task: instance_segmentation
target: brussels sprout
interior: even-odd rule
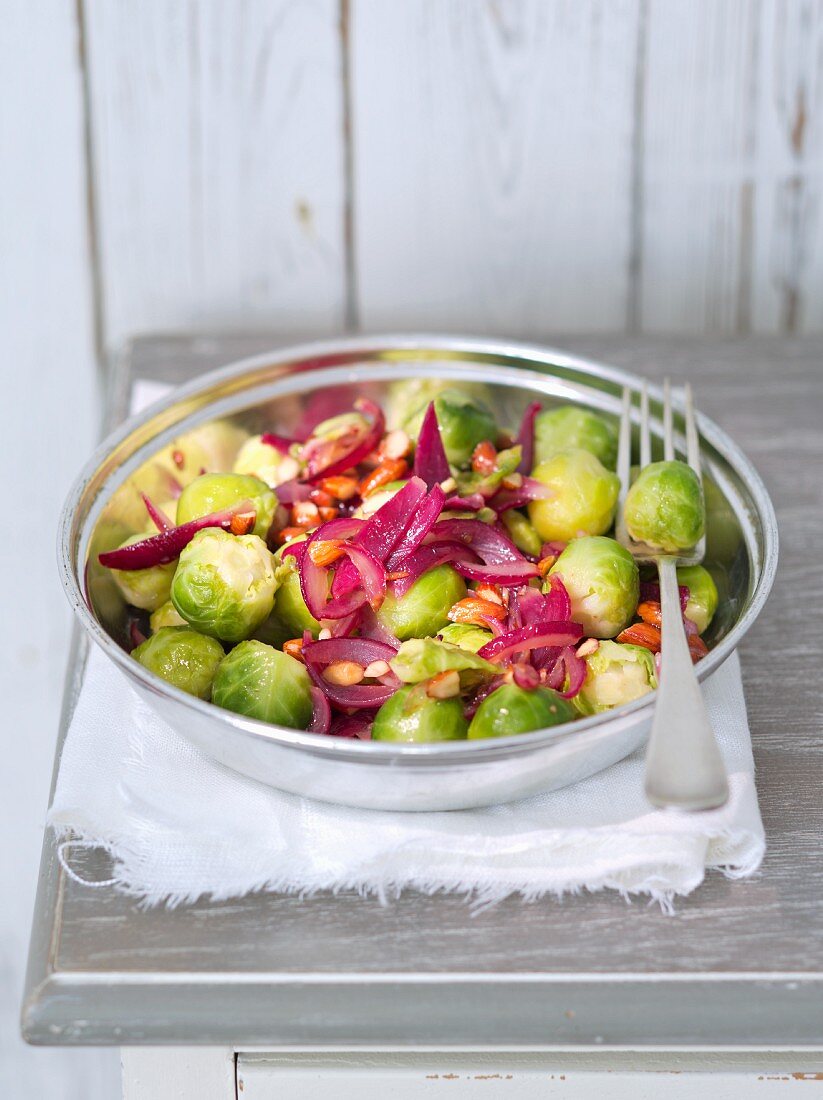
[[[493,401],[489,388],[482,384],[454,384],[450,380],[427,377],[405,379],[390,386],[385,405],[387,424],[389,428],[406,428],[409,421],[428,405],[439,394],[448,389],[457,389],[469,397],[475,398],[492,408]]]
[[[434,402],[444,448],[448,461],[455,466],[467,465],[477,444],[487,440],[494,441],[497,435],[497,426],[493,415],[486,405],[461,390],[448,388],[442,391],[434,398]],[[414,438],[418,436],[428,402],[412,415],[404,426],[406,431]]]
[[[435,699],[427,695],[425,682],[402,687],[377,711],[372,728],[372,740],[423,743],[465,739],[468,726],[463,711],[461,698]]]
[[[154,611],[168,600],[176,566],[175,562],[137,570],[110,570],[111,574],[118,588],[128,603],[143,610]],[[144,540],[157,532],[153,531],[132,536],[120,545],[127,546]]]
[[[279,725],[299,729],[307,729],[312,715],[311,680],[304,666],[294,658],[257,640],[243,641],[227,655],[218,667],[213,686],[212,701],[218,706],[252,718]]]
[[[133,650],[131,655],[150,671],[178,689],[205,700],[210,698],[214,679],[217,669],[225,655],[219,642],[185,626],[165,626]]]
[[[642,469],[626,495],[625,508],[625,521],[627,530],[632,539],[670,553],[693,547],[703,535],[705,523],[705,513],[700,479],[687,464],[676,460],[653,463]]]
[[[606,469],[594,455],[582,449],[569,449],[557,453],[534,469],[533,476],[551,489],[553,494],[550,499],[531,501],[528,506],[529,519],[543,541],[561,540],[566,541],[586,535],[600,535],[607,531],[612,523],[619,492],[619,478]]]
[[[202,632],[229,642],[236,642],[249,637],[264,621],[272,610],[277,583],[272,556],[263,541],[255,535],[234,536],[218,528],[207,528],[198,532],[181,553],[171,587],[171,598],[178,613],[191,625]]]
[[[176,439],[155,456],[155,461],[160,463],[183,487],[202,474],[202,470],[219,471],[230,470],[233,462],[248,433],[231,422],[220,420],[198,427]]]
[[[481,702],[469,726],[468,739],[477,739],[516,735],[550,727],[573,720],[576,716],[575,708],[558,693],[543,687],[530,691],[511,683],[497,688]]]
[[[616,427],[613,421],[579,406],[568,405],[540,412],[535,419],[535,459],[537,463],[545,462],[560,450],[583,449],[596,456],[607,469],[614,470],[616,465],[618,440]]]
[[[586,657],[587,670],[586,679],[580,693],[573,699],[577,709],[584,715],[595,714],[634,701],[657,687],[654,658],[651,652],[643,647],[606,640],[598,643],[596,651]]]
[[[179,614],[170,598],[151,614],[149,622],[152,633],[156,633],[164,627],[187,626],[187,622]]]
[[[255,638],[280,648],[286,640],[302,637],[304,631],[308,630],[316,640],[321,628],[320,623],[310,613],[303,598],[296,559],[293,555],[284,556],[285,547],[281,547],[274,556],[277,586],[272,612],[268,618],[255,633]],[[307,536],[301,536],[292,542],[304,541]]]
[[[541,552],[543,541],[527,518],[518,509],[508,509],[501,514],[501,519],[515,545],[524,553],[539,557]]]
[[[495,468],[491,473],[485,474],[473,471],[459,472],[456,477],[459,495],[464,496],[469,496],[475,493],[480,493],[488,500],[500,486],[503,480],[515,472],[520,464],[522,457],[522,446],[518,445],[499,451],[495,460]]]
[[[682,567],[676,569],[678,584],[689,588],[689,598],[684,612],[686,617],[696,625],[700,634],[705,632],[712,620],[718,605],[718,591],[714,580],[709,572],[701,565]]]
[[[277,504],[276,496],[266,484],[258,478],[234,473],[207,473],[198,477],[185,488],[179,498],[177,508],[177,523],[181,524],[229,508],[246,500],[250,501],[256,512],[256,520],[252,533],[264,540],[271,526]]]
[[[435,634],[448,623],[448,612],[452,605],[466,596],[467,589],[464,579],[449,565],[440,565],[423,574],[411,587],[406,594],[397,598],[388,592],[377,614],[378,621],[401,641]]]
[[[431,678],[444,671],[454,670],[459,673],[461,690],[475,687],[499,673],[499,667],[487,661],[468,650],[438,639],[428,637],[410,639],[402,643],[395,657],[388,661],[392,670],[404,683],[417,683]]]
[[[559,576],[571,599],[572,619],[582,625],[585,635],[599,639],[614,637],[630,623],[639,600],[639,570],[631,554],[613,539],[601,536],[592,536],[572,541],[560,555],[550,570],[550,574]]]
[[[256,435],[249,438],[242,446],[234,462],[233,472],[242,475],[252,475],[272,488],[296,476],[299,471],[299,464],[295,458],[283,454],[273,445],[263,442],[262,435]]]
[[[458,623],[450,623],[438,632],[438,637],[444,641],[457,646],[470,652],[476,653],[493,638],[492,632],[472,624]]]

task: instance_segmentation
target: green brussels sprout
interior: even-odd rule
[[[261,435],[255,435],[246,440],[238,453],[233,466],[233,473],[253,476],[272,488],[296,476],[299,472],[299,463],[290,455],[284,455],[275,446],[264,442]]]
[[[228,421],[219,420],[201,426],[180,436],[161,450],[154,460],[162,465],[175,479],[179,485],[186,486],[201,474],[203,470],[218,471],[230,470],[235,457],[249,433]]]
[[[420,577],[403,596],[396,598],[391,593],[387,594],[377,614],[379,622],[401,641],[435,634],[448,623],[448,612],[452,605],[465,597],[467,592],[465,581],[450,565],[444,564],[431,569]]]
[[[595,455],[582,449],[569,449],[557,453],[534,469],[532,476],[549,487],[554,495],[548,499],[531,501],[528,506],[529,519],[540,537],[545,541],[561,540],[566,541],[588,535],[601,535],[609,529],[613,521],[620,485],[618,477],[606,469]]]
[[[699,634],[703,634],[711,623],[718,605],[718,591],[714,580],[708,570],[699,565],[684,567],[679,567],[676,571],[678,584],[689,588],[689,598],[683,614],[697,626]]]
[[[580,692],[573,702],[582,715],[591,715],[634,701],[657,687],[654,658],[650,651],[643,647],[606,640],[597,643],[597,649],[586,657],[587,670],[586,679]]]
[[[570,597],[573,620],[581,625],[586,636],[600,639],[614,637],[630,623],[638,603],[639,595],[639,569],[630,552],[610,537],[592,536],[572,541],[560,555],[550,570],[549,575],[558,575]]]
[[[455,466],[467,465],[477,444],[489,440],[494,441],[497,436],[497,426],[493,415],[485,404],[459,389],[448,388],[435,395],[434,402],[443,444],[448,461]],[[404,426],[410,436],[417,439],[428,403],[427,401],[412,415]]]
[[[509,736],[547,728],[571,721],[577,716],[574,706],[557,693],[543,686],[533,690],[525,690],[512,682],[497,688],[481,702],[469,726],[467,738],[476,739]]]
[[[468,726],[463,710],[461,698],[435,699],[427,696],[425,683],[407,685],[394,693],[377,711],[372,728],[372,740],[418,743],[439,742],[465,739]]]
[[[277,498],[266,483],[255,477],[231,473],[207,473],[198,477],[185,488],[179,497],[176,518],[179,525],[212,513],[222,511],[246,500],[250,501],[256,512],[256,520],[252,533],[264,540],[273,521]]]
[[[518,509],[508,509],[502,513],[500,517],[512,540],[523,553],[539,557],[542,549],[543,541],[527,518]]]
[[[400,680],[406,683],[416,683],[430,679],[444,671],[453,670],[458,672],[462,691],[474,687],[498,674],[499,667],[483,659],[471,651],[438,639],[428,637],[424,638],[412,638],[402,643],[395,657],[389,661],[390,667]]]
[[[128,603],[143,610],[154,611],[168,600],[176,566],[175,562],[135,570],[110,570],[111,574],[118,588]],[[125,540],[121,545],[124,547],[144,540],[157,532],[153,531],[135,535]]]
[[[560,450],[583,449],[594,455],[608,470],[614,470],[616,465],[618,438],[614,421],[587,409],[572,405],[567,405],[540,412],[535,419],[534,433],[535,437],[535,459],[537,463],[544,463]]]
[[[254,535],[235,536],[218,528],[207,528],[198,532],[181,553],[171,586],[171,598],[178,613],[192,626],[204,633],[229,642],[236,642],[249,637],[265,620],[272,610],[277,583],[272,556],[262,539]]]
[[[179,614],[170,598],[151,614],[149,621],[152,633],[156,633],[164,627],[187,626],[187,622]]]
[[[476,653],[493,638],[492,632],[476,625],[463,623],[450,623],[438,632],[438,637],[445,642],[455,645],[470,652]]]
[[[255,633],[255,637],[262,641],[280,648],[285,641],[296,638],[302,638],[303,632],[308,630],[316,640],[321,628],[320,623],[310,613],[303,598],[296,560],[293,555],[283,556],[287,546],[283,546],[275,553],[274,557],[277,585],[272,612]],[[289,544],[305,540],[306,536],[300,536]]]
[[[247,640],[234,647],[219,665],[213,684],[212,701],[219,707],[273,724],[306,730],[312,716],[311,680],[304,666],[293,657],[257,640]]]
[[[387,425],[390,429],[401,428],[405,430],[410,419],[426,408],[431,401],[446,389],[458,389],[467,396],[476,398],[491,408],[494,403],[488,387],[478,383],[454,383],[450,380],[430,377],[406,378],[390,386],[385,405]]]
[[[705,512],[700,479],[687,464],[674,460],[653,463],[642,469],[626,495],[625,506],[625,521],[627,530],[632,539],[669,553],[693,547],[703,535],[705,526]]]
[[[219,642],[186,626],[165,626],[133,650],[131,655],[147,669],[178,689],[205,700],[210,698],[215,674],[225,655]]]

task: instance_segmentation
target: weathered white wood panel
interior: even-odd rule
[[[98,226],[106,339],[111,346],[135,331],[204,326],[262,326],[319,331],[340,327],[344,314],[345,291],[342,234],[343,184],[343,135],[338,18],[336,0],[169,3],[164,0],[107,0],[84,5],[93,128],[93,177]]]
[[[765,332],[819,331],[823,325],[823,4],[818,0],[763,0],[759,42],[759,73],[756,162],[754,327]]]
[[[403,5],[376,0],[354,0],[351,31],[356,260],[361,321],[366,327],[415,326],[534,333],[555,329],[622,329],[626,322],[631,262],[635,77],[639,0],[528,0],[516,3],[477,3],[472,0],[408,0]]]
[[[749,0],[694,0],[687,4],[674,4],[666,0],[650,0],[645,9],[644,48],[639,59],[638,79],[642,85],[641,137],[637,145],[638,199],[641,228],[638,250],[638,309],[633,326],[639,330],[687,332],[746,331],[751,327],[751,307],[757,101],[759,6]]]
[[[0,1096],[24,1100],[105,1100],[117,1094],[117,1061],[114,1052],[37,1051],[25,1047],[19,1036],[18,1017],[40,847],[67,654],[70,614],[57,578],[54,549],[57,518],[68,484],[94,442],[97,419],[83,157],[82,95],[73,0],[14,0],[3,5],[0,33],[0,326],[3,338],[0,366],[0,459],[14,516],[14,532],[7,532],[2,545],[4,635],[0,665],[0,697],[3,701],[3,778],[0,817]]]

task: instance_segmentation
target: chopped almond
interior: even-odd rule
[[[256,513],[253,511],[234,514],[230,523],[230,530],[233,535],[244,535],[251,531],[256,521]]]
[[[332,494],[321,488],[315,487],[310,492],[310,500],[319,508],[324,507],[328,507],[334,504],[335,499]]]
[[[541,577],[545,577],[558,559],[556,555],[548,555],[545,557],[540,559],[537,564],[538,571]]]
[[[283,545],[305,535],[305,529],[300,527],[288,526],[280,530],[277,534],[276,539],[277,543]]]
[[[325,522],[338,517],[339,513],[337,507],[331,506],[327,507],[320,507],[319,510],[320,519]]]
[[[369,678],[379,678],[389,672],[389,664],[384,660],[379,659],[370,663],[364,670],[364,677]]]
[[[512,490],[520,488],[523,483],[523,476],[519,472],[515,472],[503,478],[502,482],[502,486],[507,489]]]
[[[359,485],[359,491],[362,497],[366,497],[391,482],[403,478],[408,471],[408,464],[404,458],[386,458],[369,474],[363,478]]]
[[[453,493],[457,487],[457,480],[453,477],[449,477],[440,483],[441,489],[447,494]]]
[[[499,586],[493,584],[480,582],[476,586],[475,593],[478,598],[487,600],[505,606],[505,601]]]
[[[291,519],[292,525],[306,529],[317,526],[320,520],[319,510],[316,504],[309,501],[299,501],[292,505],[291,512]]]
[[[467,597],[452,606],[448,613],[449,620],[453,622],[472,624],[482,626],[487,626],[486,620],[490,618],[502,621],[507,615],[506,609],[497,603],[477,597]]]
[[[319,482],[319,488],[333,498],[337,500],[346,501],[350,499],[356,495],[358,491],[358,482],[356,478],[350,476],[340,475],[326,477]]]
[[[433,677],[427,684],[426,693],[431,699],[444,700],[458,696],[460,692],[459,674],[454,668],[442,672]]]
[[[303,661],[303,657],[302,653],[303,647],[303,642],[302,638],[293,638],[283,643],[283,651],[298,660]]]
[[[472,455],[471,465],[474,471],[482,475],[487,475],[495,472],[497,465],[497,450],[491,442],[487,441],[483,441],[476,446]]]
[[[637,614],[644,622],[659,628],[662,621],[660,601],[648,600],[640,603],[637,608]]]
[[[340,686],[352,686],[360,683],[364,676],[364,667],[356,661],[341,660],[331,664],[324,669],[322,675],[327,682]]]
[[[310,544],[308,552],[313,563],[318,566],[323,567],[330,565],[341,557],[344,553],[342,540],[337,539],[320,539]]]
[[[659,652],[661,647],[661,634],[659,628],[648,623],[642,622],[633,624],[618,635],[616,640],[621,643],[628,643],[644,647],[655,653]]]
[[[387,434],[382,441],[380,445],[379,450],[383,458],[396,459],[405,458],[409,455],[411,448],[411,441],[407,433],[400,429],[395,429]]]
[[[595,638],[587,638],[577,649],[577,655],[584,658],[594,654],[599,648],[599,641]]]
[[[699,635],[688,635],[688,644],[693,663],[696,663],[709,652],[706,644]]]

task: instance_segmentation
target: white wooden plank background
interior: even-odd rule
[[[118,1094],[117,1052],[37,1051],[23,1046],[17,1023],[66,657],[70,614],[59,585],[55,565],[56,519],[71,478],[93,444],[97,421],[96,374],[92,336],[92,297],[89,277],[81,84],[73,0],[13,0],[4,4],[0,30],[0,327],[3,339],[0,372],[0,449],[8,499],[16,523],[2,543],[4,633],[0,666],[0,696],[3,700],[3,788],[0,810],[0,1096],[24,1100],[108,1100]]]

